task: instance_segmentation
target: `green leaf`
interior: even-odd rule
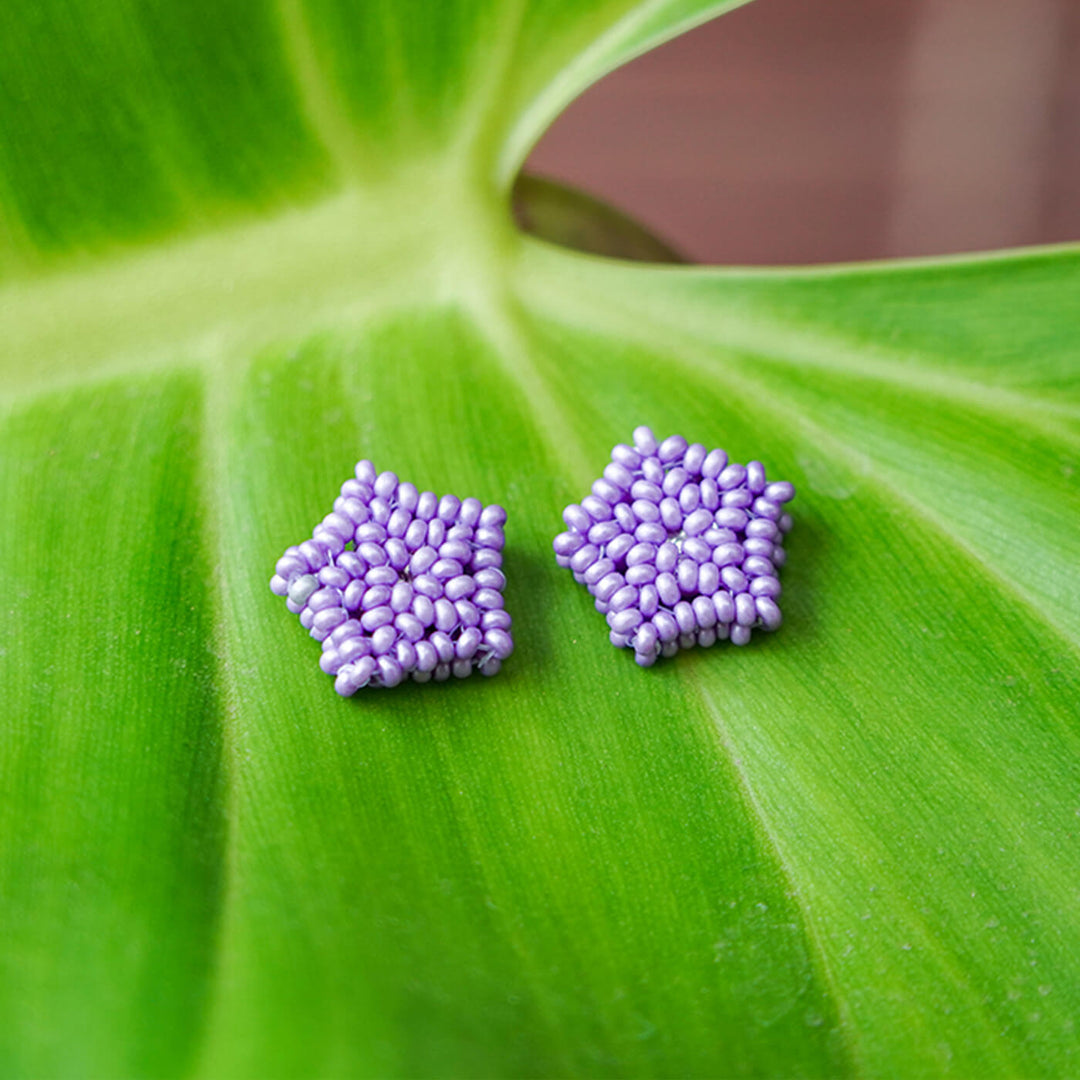
[[[7,1076],[599,1076],[1074,1075],[1080,1002],[1080,739],[1079,248],[883,266],[756,272],[617,263],[522,237],[510,223],[510,187],[528,149],[559,109],[604,71],[731,4],[679,0],[471,3],[44,0],[0,13],[0,449],[4,799],[0,799],[0,1072]],[[743,650],[721,645],[643,670],[608,644],[604,622],[550,555],[562,505],[582,494],[611,448],[641,421],[755,458],[798,485],[782,631]],[[266,588],[275,557],[311,529],[360,455],[433,488],[508,506],[507,595],[519,649],[497,678],[336,698],[309,639]]]

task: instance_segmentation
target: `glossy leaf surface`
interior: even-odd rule
[[[528,148],[561,106],[606,70],[726,5],[687,2],[495,3],[48,3],[0,14],[0,296],[4,727],[0,753],[0,1072],[15,1076],[1068,1075],[1075,1071],[1080,978],[1078,709],[1080,457],[1080,254],[1076,248],[894,266],[754,272],[618,264],[522,238],[510,224],[509,187]],[[583,494],[613,445],[643,421],[762,461],[798,486],[780,633],[638,670],[549,551],[563,505]],[[360,455],[431,488],[502,502],[508,508],[507,594],[519,648],[497,678],[336,698],[313,643],[265,587],[278,553],[310,532]]]

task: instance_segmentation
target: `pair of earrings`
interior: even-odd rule
[[[362,459],[310,539],[288,549],[277,562],[270,586],[323,648],[320,665],[344,697],[366,686],[394,687],[407,678],[422,682],[496,674],[513,649],[512,620],[504,608],[502,559],[506,510],[449,494],[439,498]],[[555,560],[588,589],[608,623],[612,645],[633,649],[638,664],[647,667],[681,649],[723,640],[746,645],[754,628],[774,630],[780,625],[778,568],[787,560],[782,542],[792,523],[783,506],[795,495],[790,482],[768,482],[761,462],[730,463],[726,454],[674,435],[660,442],[647,426],[635,429],[632,445],[619,444],[588,495],[562,512],[567,529],[554,539]]]

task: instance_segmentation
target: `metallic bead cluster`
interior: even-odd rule
[[[335,690],[346,698],[365,686],[394,687],[410,676],[416,682],[468,677],[474,671],[493,676],[513,650],[510,615],[504,610],[502,560],[506,512],[500,505],[483,506],[478,499],[422,492],[390,471],[377,473],[371,461],[363,460],[356,465],[355,478],[345,481],[331,511],[314,530],[311,539],[289,548],[277,562],[270,586],[323,648],[321,670],[336,677]]]
[[[651,429],[642,425],[633,432],[633,445],[614,446],[610,463],[581,503],[568,506],[562,514],[568,529],[553,540],[557,562],[590,590],[597,610],[606,616],[614,646],[634,648],[637,664],[647,667],[681,649],[728,639],[738,646],[748,644],[753,629],[776,630],[780,624],[778,568],[787,560],[782,541],[793,523],[783,507],[795,494],[792,483],[767,481],[762,463],[732,464],[723,450],[709,450],[676,434],[659,443]]]

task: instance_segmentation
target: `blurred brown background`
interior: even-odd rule
[[[527,168],[593,192],[647,224],[693,261],[728,263],[800,263],[943,253],[1080,239],[1080,0],[757,0],[640,58],[593,87],[560,118],[534,151]]]

